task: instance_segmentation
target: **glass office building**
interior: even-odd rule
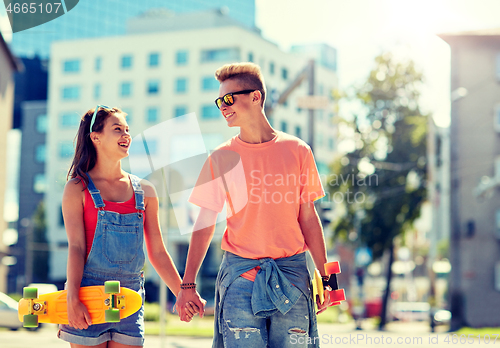
[[[130,0],[85,0],[78,3],[75,8],[64,15],[42,25],[23,31],[14,33],[10,46],[15,55],[25,57],[37,55],[43,58],[48,58],[50,51],[50,44],[54,41],[117,35],[122,35],[126,33],[127,20],[151,9],[167,9],[175,13],[183,13],[222,8],[227,10],[229,16],[250,28],[255,28],[255,0],[148,0],[144,1]]]

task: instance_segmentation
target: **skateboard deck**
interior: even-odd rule
[[[329,293],[330,298],[333,302],[330,306],[339,305],[341,301],[345,301],[345,294],[344,289],[339,289],[336,274],[341,273],[339,262],[337,261],[325,264],[325,270],[327,274],[330,274],[330,279],[327,284],[333,290],[324,290],[323,282],[320,271],[315,268],[314,275],[312,282],[313,290],[313,298],[316,303],[317,296],[321,305],[325,300],[325,292]]]
[[[109,322],[117,322],[137,312],[142,307],[142,298],[140,294],[130,289],[119,286],[119,282],[106,282],[105,286],[92,286],[80,288],[79,296],[80,300],[87,308],[92,320],[92,324],[97,324]],[[18,317],[25,327],[37,327],[39,323],[68,324],[67,305],[67,290],[64,290],[37,296],[37,288],[25,288],[23,298],[19,301],[18,312]]]

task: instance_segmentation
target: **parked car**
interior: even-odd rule
[[[393,302],[390,313],[392,314],[392,320],[411,321],[428,321],[430,313],[430,307],[429,303],[425,302]]]
[[[1,292],[0,293],[0,327],[8,328],[12,330],[16,330],[23,327],[20,321],[19,322],[17,308],[18,310],[18,302],[7,295]]]

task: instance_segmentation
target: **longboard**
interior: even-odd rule
[[[322,279],[321,274],[318,269],[315,269],[312,283],[313,289],[313,298],[315,303],[319,296],[319,301],[322,305],[325,300],[325,291],[329,292],[330,298],[333,302],[330,306],[339,305],[341,301],[345,301],[345,294],[344,289],[339,289],[338,283],[337,279],[336,274],[341,273],[339,262],[335,261],[336,262],[329,262],[324,265],[326,273],[330,275],[330,280],[326,283],[332,290],[325,290]]]
[[[118,281],[107,281],[104,286],[92,286],[80,288],[79,296],[80,300],[87,308],[92,320],[92,324],[97,324],[109,322],[117,322],[137,312],[142,307],[142,298],[140,294],[133,290],[120,286]],[[68,324],[67,305],[67,290],[58,291],[38,296],[37,292],[37,288],[24,288],[23,293],[23,298],[19,301],[18,312],[18,318],[22,322],[24,327],[38,327],[38,323]]]

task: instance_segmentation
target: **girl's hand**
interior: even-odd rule
[[[68,317],[69,325],[74,328],[79,329],[87,329],[91,324],[92,326],[92,321],[89,313],[87,307],[78,299],[73,300],[68,300],[67,303]]]

